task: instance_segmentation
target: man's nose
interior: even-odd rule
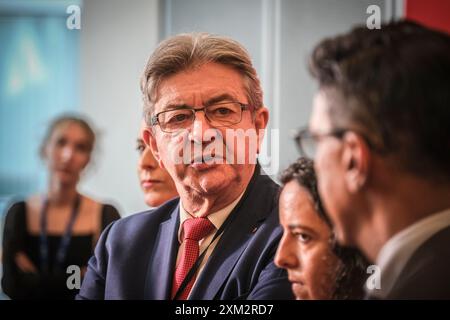
[[[211,134],[205,134],[206,131],[210,132],[212,128],[204,112],[205,111],[199,111],[195,113],[195,115],[194,122],[192,126],[192,129],[189,136],[190,140],[196,143],[200,143],[209,142],[211,139]]]

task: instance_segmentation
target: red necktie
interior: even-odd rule
[[[174,297],[179,287],[199,256],[199,246],[198,242],[212,232],[215,227],[207,218],[192,218],[184,221],[183,228],[184,240],[183,238],[184,247],[177,267],[174,275],[172,289],[172,298]],[[195,277],[194,275],[178,298],[180,300],[186,300],[190,292],[195,281]]]

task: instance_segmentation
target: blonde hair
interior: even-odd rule
[[[158,98],[157,95],[158,87],[162,81],[169,76],[188,69],[200,66],[209,62],[213,62],[228,66],[239,72],[243,77],[249,103],[253,110],[260,108],[263,104],[262,90],[259,79],[248,52],[241,44],[234,40],[223,36],[214,35],[206,33],[190,33],[186,34],[179,34],[163,41],[159,45],[150,57],[145,68],[141,81],[141,90],[143,95],[144,105],[144,117],[148,125],[150,125],[150,116],[153,111],[153,107]]]

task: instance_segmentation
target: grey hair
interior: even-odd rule
[[[243,76],[245,89],[249,103],[253,110],[260,108],[263,104],[262,90],[259,79],[248,52],[241,44],[234,40],[227,37],[205,33],[189,33],[177,35],[162,41],[150,57],[148,61],[141,79],[140,87],[143,95],[144,109],[144,117],[147,125],[150,125],[150,115],[152,114],[154,105],[158,98],[158,87],[164,79],[172,75],[188,69],[197,67],[210,62],[218,63],[233,68]]]

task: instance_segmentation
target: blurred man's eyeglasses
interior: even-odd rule
[[[249,109],[248,105],[237,102],[221,102],[215,104],[209,105],[205,107],[196,109],[187,106],[183,106],[178,108],[163,111],[158,113],[151,118],[151,125],[154,126],[159,125],[162,131],[168,133],[173,133],[185,129],[189,129],[195,121],[195,116],[196,112],[203,111],[207,120],[212,127],[225,127],[237,124],[242,120],[242,112]]]
[[[317,134],[312,132],[307,128],[302,128],[295,134],[294,138],[298,148],[301,155],[302,156],[310,159],[314,159],[315,157],[319,140],[328,137],[333,137],[341,139],[348,130],[349,129],[336,129],[329,131],[331,132]]]

